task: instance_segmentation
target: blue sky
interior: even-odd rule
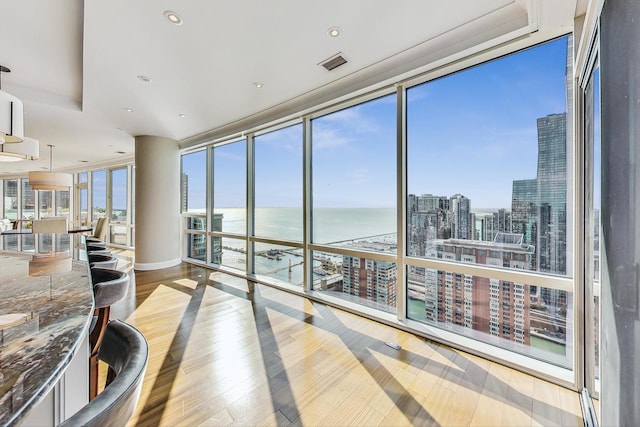
[[[408,89],[407,113],[407,186],[409,194],[429,193],[446,196],[461,193],[471,199],[472,208],[510,208],[512,180],[536,178],[537,142],[536,118],[566,111],[565,68],[567,41],[565,37]],[[394,207],[396,184],[396,136],[395,95],[390,95],[315,119],[312,123],[313,169],[313,204],[317,207]],[[256,206],[302,206],[302,128],[297,125],[256,137]],[[241,142],[216,148],[215,201],[218,207],[245,206],[245,144]],[[202,210],[205,206],[205,154],[201,152],[183,157],[183,170],[189,174],[189,208]]]

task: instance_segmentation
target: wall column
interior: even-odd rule
[[[601,299],[601,387],[600,398],[602,425],[640,426],[640,316],[640,145],[640,50],[637,45],[640,38],[640,3],[636,0],[607,0],[604,4],[600,26],[601,126],[602,150],[602,209],[601,266],[602,276]]]
[[[135,270],[154,270],[173,266],[181,263],[180,244],[180,162],[179,147],[177,141],[167,138],[155,136],[136,136],[135,141],[135,195],[136,199],[135,222]]]

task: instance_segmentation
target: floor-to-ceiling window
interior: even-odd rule
[[[42,218],[54,215],[53,210],[54,209],[53,205],[54,199],[53,200],[54,190],[40,190],[37,192],[38,200],[38,214],[39,218]]]
[[[213,186],[212,190],[213,208],[211,220],[211,230],[218,233],[211,237],[212,247],[210,262],[227,267],[244,271],[246,270],[246,228],[247,224],[246,219],[246,191],[247,177],[246,140],[241,140],[213,147]]]
[[[396,201],[397,182],[396,161],[396,97],[393,93],[354,106],[314,118],[311,122],[312,166],[312,243],[327,246],[326,250],[313,250],[313,289],[353,302],[391,312],[396,310],[397,263],[394,258],[397,250]],[[328,249],[341,247],[342,251]]]
[[[188,240],[210,236],[198,253],[187,247],[186,259],[245,273],[264,282],[295,286],[319,298],[390,321],[399,320],[415,331],[481,350],[496,349],[503,360],[542,361],[533,368],[566,381],[573,374],[575,333],[574,246],[574,193],[572,103],[572,37],[565,36],[452,73],[435,78],[425,74],[333,106],[304,114],[289,122],[246,133],[246,137],[212,144],[208,149],[183,155],[183,194],[191,198],[192,185],[209,189],[209,200],[202,200],[209,224],[196,229],[190,219],[183,227]],[[183,218],[194,216],[183,195]]]
[[[110,171],[111,176],[110,197],[111,206],[110,207],[110,243],[120,245],[128,245],[129,241],[128,235],[129,199],[128,168],[124,168],[114,169]]]
[[[62,216],[67,217],[68,221],[71,221],[70,212],[70,190],[55,190],[55,216]]]
[[[181,211],[183,215],[184,227],[188,231],[185,235],[185,248],[186,256],[190,258],[199,260],[206,261],[206,233],[207,229],[206,218],[207,199],[206,195],[207,175],[207,149],[198,151],[181,156]]]
[[[18,179],[4,179],[3,182],[3,218],[13,220],[18,219]]]
[[[254,191],[255,197],[254,236],[264,239],[254,242],[255,255],[254,273],[277,279],[295,285],[301,285],[304,281],[304,254],[302,249],[303,231],[303,136],[301,123],[254,137]],[[275,241],[289,241],[288,245],[282,245],[272,242]]]
[[[601,168],[600,107],[600,73],[599,62],[596,48],[589,59],[587,72],[582,85],[582,102],[584,114],[584,197],[585,222],[584,227],[584,283],[585,309],[584,316],[585,328],[584,333],[585,351],[584,355],[585,373],[585,387],[591,397],[598,397],[600,392],[600,335],[601,255],[600,249],[602,232],[601,215]]]
[[[91,186],[90,190],[91,196],[91,219],[94,223],[98,218],[106,217],[107,205],[107,175],[106,170],[99,170],[91,172]]]
[[[567,196],[574,183],[567,167],[571,159],[567,144],[572,114],[566,102],[571,90],[571,63],[568,59],[569,37],[558,39],[407,89],[407,256],[429,262],[409,262],[407,275],[408,313],[409,318],[568,367],[572,367],[573,307],[571,249],[572,205]],[[536,279],[516,273],[522,270],[552,275],[558,280],[552,281],[546,276]],[[482,269],[457,268],[458,264],[482,265]],[[440,260],[450,263],[440,266]]]

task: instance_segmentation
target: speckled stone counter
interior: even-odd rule
[[[48,393],[65,371],[82,340],[86,338],[93,310],[93,299],[87,262],[73,260],[64,253],[34,255],[0,250],[0,426],[16,424]]]

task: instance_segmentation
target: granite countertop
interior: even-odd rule
[[[41,254],[0,251],[0,425],[12,425],[17,423],[29,410],[45,396],[62,375],[82,340],[87,334],[93,311],[93,298],[87,262],[74,260],[68,255],[68,251],[48,254]]]

